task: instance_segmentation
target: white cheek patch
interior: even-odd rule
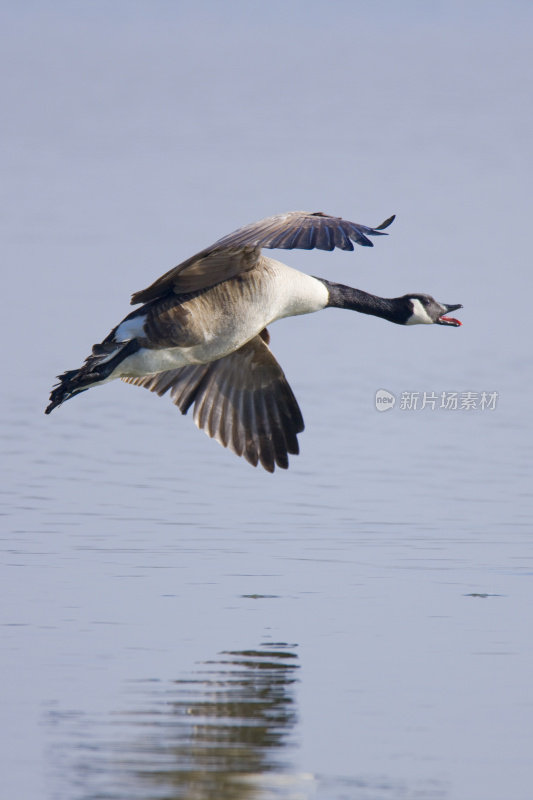
[[[422,304],[419,299],[414,298],[410,300],[413,306],[413,312],[405,324],[407,325],[416,324],[433,324],[433,321],[428,314],[426,310]]]
[[[114,337],[115,341],[126,341],[140,336],[141,337],[145,335],[143,326],[147,316],[143,314],[135,317],[131,319],[127,319],[120,323],[115,332],[115,336]]]

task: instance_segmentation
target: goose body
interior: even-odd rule
[[[457,320],[443,315],[462,306],[439,304],[428,295],[419,294],[387,299],[307,275],[262,254],[261,248],[344,249],[353,250],[353,241],[364,246],[372,246],[369,236],[381,235],[394,216],[374,229],[320,213],[291,212],[248,225],[225,237],[163,275],[148,288],[132,295],[132,304],[143,303],[116,326],[94,350],[79,370],[70,370],[59,376],[59,383],[52,391],[46,413],[80,392],[118,378],[162,394],[168,391],[183,414],[194,404],[194,418],[197,426],[255,466],[258,462],[269,471],[288,466],[288,454],[298,453],[297,434],[303,430],[303,420],[296,400],[282,371],[269,348],[267,326],[279,318],[315,312],[329,306],[346,308],[381,317],[399,324],[426,324],[461,325]]]
[[[141,346],[137,352],[124,359],[109,378],[141,376],[187,365],[212,362],[232,353],[259,333],[277,319],[317,311],[325,307],[329,296],[325,285],[317,279],[289,267],[273,259],[261,257],[256,267],[242,275],[230,279],[191,296],[173,296],[165,303],[155,302],[128,316],[114,331],[113,336],[118,343],[135,337]]]

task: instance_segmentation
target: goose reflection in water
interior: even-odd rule
[[[61,757],[63,780],[65,776],[65,761],[70,762],[75,774],[71,774],[77,787],[84,783],[83,797],[128,798],[164,798],[168,800],[209,800],[251,800],[262,795],[263,786],[298,781],[298,776],[291,776],[290,761],[291,739],[297,719],[293,689],[297,676],[298,663],[293,644],[278,643],[262,645],[257,649],[223,653],[215,660],[201,663],[192,675],[164,685],[152,682],[136,684],[142,695],[136,709],[124,714],[106,716],[103,731],[101,718],[88,725],[88,720],[78,718],[74,724],[79,730],[70,729],[61,750],[74,747],[76,751]],[[66,727],[73,727],[71,718]]]

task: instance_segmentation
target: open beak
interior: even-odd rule
[[[453,326],[457,327],[463,325],[460,321],[452,317],[448,317],[443,315],[435,321],[437,324]],[[464,307],[460,304],[443,304],[445,309],[445,314],[455,311]]]

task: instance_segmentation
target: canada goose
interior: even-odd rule
[[[184,415],[194,402],[194,422],[206,433],[256,467],[258,461],[268,472],[288,467],[288,454],[299,453],[297,435],[305,428],[299,406],[281,368],[268,347],[269,335],[266,326],[277,319],[316,311],[328,307],[346,308],[404,325],[419,324],[461,325],[459,321],[444,315],[463,306],[437,303],[430,295],[412,294],[387,300],[350,287],[309,276],[261,254],[261,248],[354,250],[352,242],[365,246],[372,246],[369,236],[381,235],[394,219],[393,215],[375,229],[322,213],[292,212],[273,216],[238,229],[164,274],[147,288],[132,295],[131,304],[144,304],[125,317],[100,344],[96,344],[81,368],[63,373],[51,393],[46,415],[67,399],[92,387],[119,378],[163,395],[166,391]]]

